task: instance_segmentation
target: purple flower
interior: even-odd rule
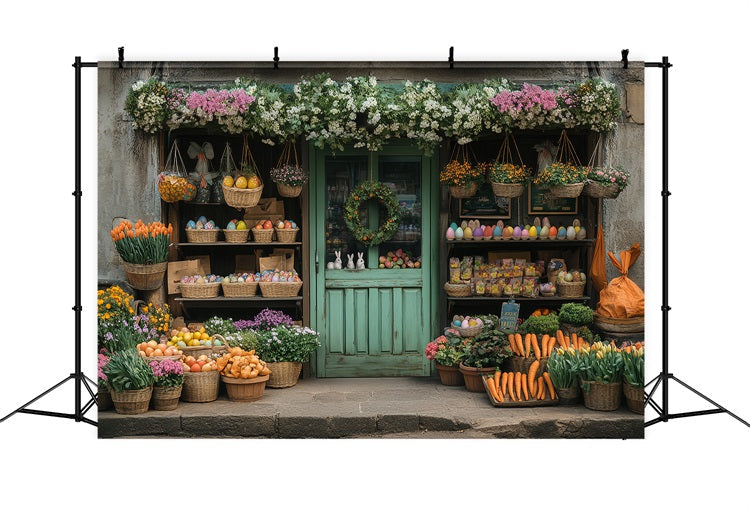
[[[273,310],[266,308],[261,311],[251,320],[241,320],[234,322],[234,326],[240,330],[252,329],[257,330],[268,330],[281,325],[292,326],[293,319],[281,311],[277,310]]]

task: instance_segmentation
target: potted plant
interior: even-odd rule
[[[571,347],[567,349],[560,348],[553,352],[547,362],[547,370],[562,405],[572,405],[577,404],[580,400],[581,394],[579,382],[580,372],[579,352]]]
[[[528,317],[519,327],[519,332],[522,334],[535,334],[540,338],[545,334],[551,336],[555,336],[559,327],[559,319],[557,315],[553,313],[546,314],[548,315],[532,316]]]
[[[102,411],[110,409],[113,405],[111,395],[107,386],[107,376],[104,374],[103,369],[109,361],[109,357],[101,353],[98,354],[97,369],[98,380],[97,401],[98,410]]]
[[[184,378],[182,363],[174,360],[167,359],[163,360],[156,360],[148,362],[154,376],[154,387],[152,396],[153,406],[154,410],[162,410],[164,411],[176,409],[181,395]]]
[[[629,181],[630,175],[620,167],[595,167],[591,168],[586,178],[583,194],[596,198],[616,198],[627,185]]]
[[[464,357],[459,363],[459,370],[463,375],[466,389],[471,392],[484,393],[485,391],[482,379],[485,375],[493,374],[512,353],[507,336],[498,330],[488,329],[483,331],[475,337],[467,341],[464,346]]]
[[[280,325],[272,329],[264,332],[259,332],[258,354],[261,359],[266,362],[271,372],[268,384],[269,388],[283,388],[293,386],[297,384],[303,362],[308,360],[309,356],[320,346],[319,334],[311,328],[294,325],[288,326]]]
[[[568,198],[575,198],[580,195],[584,187],[586,178],[590,171],[588,167],[578,165],[574,165],[570,163],[555,162],[546,167],[537,177],[534,182],[538,185],[549,186],[550,193],[553,197]]]
[[[630,411],[640,414],[644,414],[644,383],[645,371],[644,348],[643,342],[638,342],[624,348],[622,352],[623,366],[623,388],[626,399],[626,403]]]
[[[124,414],[138,414],[147,412],[152,393],[154,376],[150,368],[133,348],[113,353],[109,361],[103,369],[103,372],[106,376],[112,399],[117,413]]]
[[[425,350],[425,355],[428,360],[434,360],[436,369],[442,384],[448,386],[460,386],[464,385],[464,380],[459,370],[459,364],[464,357],[461,338],[453,334],[449,334],[440,336],[428,344]]]
[[[298,197],[302,191],[303,185],[309,180],[309,175],[297,162],[296,148],[293,142],[285,145],[282,155],[276,167],[270,170],[270,176],[272,180],[276,185],[280,196],[285,197]],[[290,161],[289,147],[294,147],[294,164]]]
[[[558,317],[563,330],[569,335],[573,333],[580,334],[581,329],[592,324],[594,317],[594,310],[585,305],[576,303],[566,303],[561,306]]]
[[[513,198],[521,196],[524,192],[531,175],[531,171],[525,165],[516,165],[512,163],[502,163],[496,162],[489,172],[488,178],[493,190],[494,196]]]
[[[603,411],[610,411],[620,408],[622,391],[623,361],[622,352],[611,344],[605,344],[601,342],[596,342],[589,348],[585,347],[580,350],[580,379],[583,392],[584,404],[588,409]]]
[[[128,220],[124,220],[110,232],[115,248],[123,261],[127,280],[134,289],[147,291],[155,290],[162,286],[167,265],[168,251],[172,229],[171,223],[168,227],[159,222],[144,224],[140,219],[134,226]]]
[[[440,174],[440,184],[449,186],[450,195],[455,198],[468,198],[475,195],[481,182],[485,180],[485,173],[490,164],[480,163],[474,166],[466,159],[461,161],[457,160],[451,160]]]

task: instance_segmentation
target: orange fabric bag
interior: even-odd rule
[[[599,226],[592,259],[591,267],[589,271],[589,277],[591,280],[594,288],[599,294],[607,285],[606,265],[603,230],[600,223]]]
[[[627,276],[629,269],[641,253],[640,244],[635,244],[628,250],[621,251],[619,262],[612,252],[608,252],[609,258],[621,275],[611,280],[608,285],[600,294],[600,299],[596,313],[604,317],[615,318],[622,318],[643,317],[645,313],[644,306],[644,292],[631,280]]]

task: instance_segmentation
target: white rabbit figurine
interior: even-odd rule
[[[334,251],[336,256],[336,259],[333,265],[334,265],[333,269],[342,269],[341,251]]]
[[[350,254],[347,255],[348,261],[346,267],[348,269],[354,269],[355,267],[354,259],[354,255],[348,255]]]
[[[358,258],[356,264],[356,268],[360,270],[365,269],[365,262],[363,258],[363,254],[362,252],[358,252],[357,254]]]

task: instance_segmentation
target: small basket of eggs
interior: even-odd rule
[[[278,242],[285,243],[291,243],[295,242],[299,229],[297,225],[294,221],[288,220],[279,220],[274,228],[276,233],[276,238]]]
[[[473,337],[478,335],[481,331],[484,324],[481,319],[467,316],[454,315],[451,327],[457,331],[461,337]]]
[[[210,275],[202,276],[198,275],[194,276],[186,276],[182,278],[179,284],[180,292],[183,298],[213,298],[218,297],[222,280],[222,276]]]
[[[219,232],[220,231],[213,220],[207,220],[205,216],[201,216],[196,221],[192,220],[188,221],[185,231],[186,231],[187,239],[189,243],[213,243],[217,241]]]

